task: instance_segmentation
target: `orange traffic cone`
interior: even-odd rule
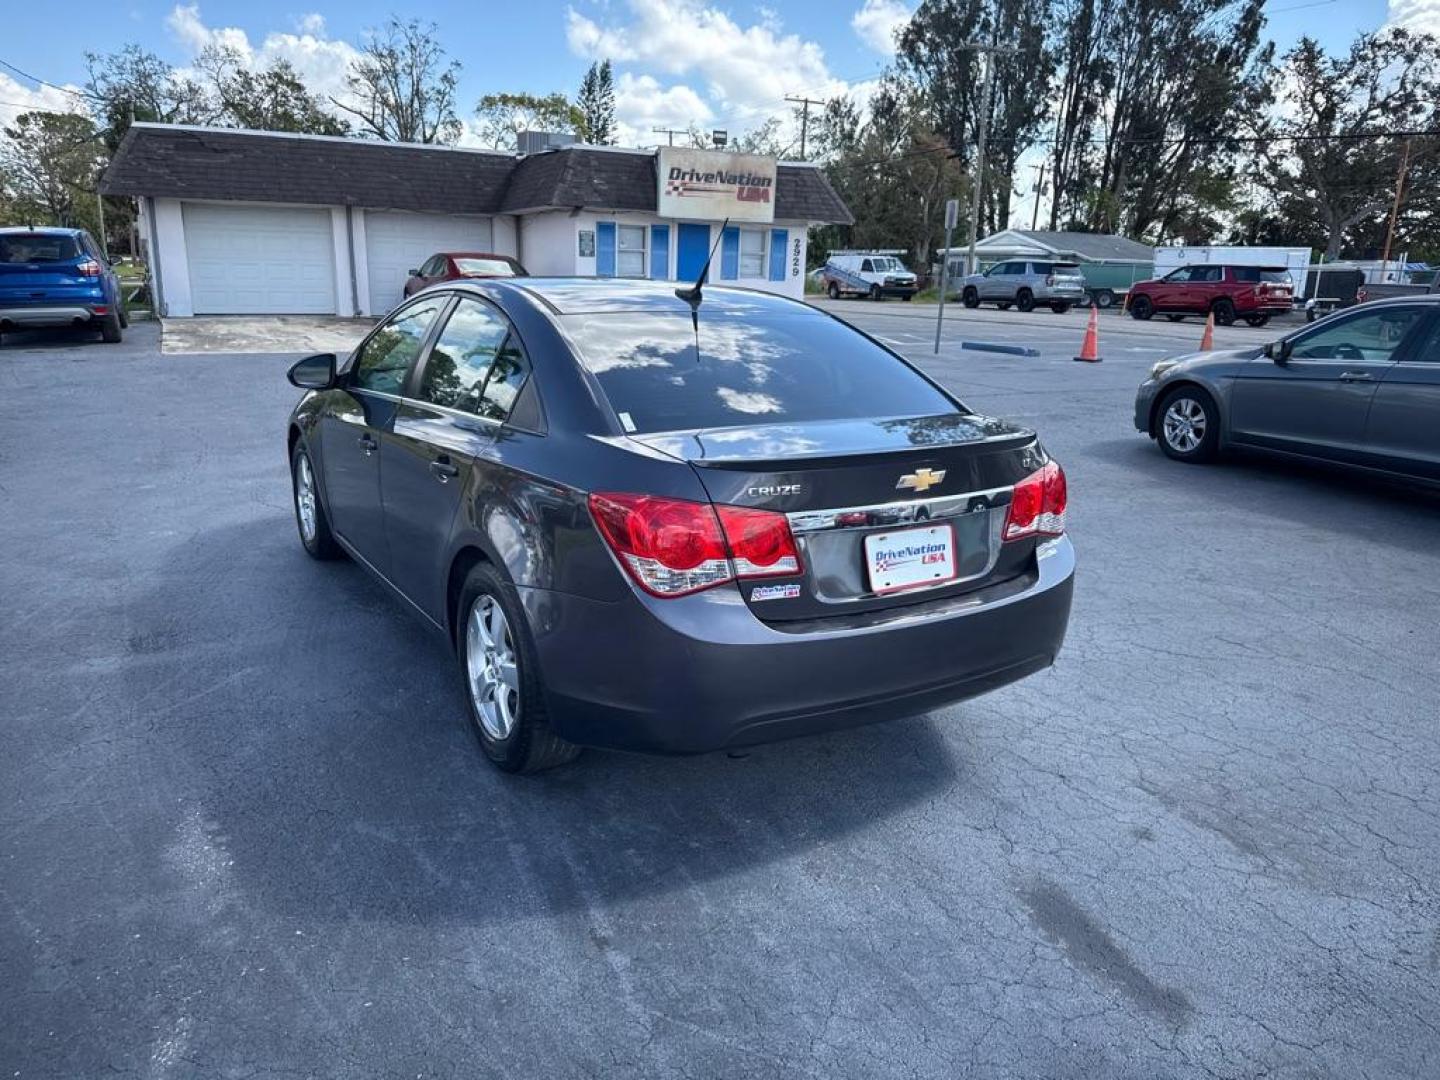
[[[1088,324],[1080,354],[1072,359],[1078,362],[1101,362],[1101,358],[1098,352],[1098,308],[1091,306]]]
[[[1199,351],[1210,351],[1214,349],[1213,338],[1215,323],[1215,318],[1212,311],[1207,319],[1204,329],[1201,342],[1199,347]]]

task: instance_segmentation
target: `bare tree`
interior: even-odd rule
[[[438,39],[436,25],[414,19],[404,22],[392,16],[383,29],[373,31],[360,55],[352,64],[345,80],[354,103],[331,99],[333,105],[358,119],[360,133],[388,141],[428,143],[450,143],[458,140],[463,128],[454,108],[460,63],[449,59]]]

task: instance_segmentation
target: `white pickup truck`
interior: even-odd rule
[[[846,296],[866,296],[876,301],[888,296],[899,296],[908,302],[919,289],[917,276],[908,270],[897,256],[904,253],[899,251],[832,251],[820,275],[827,294],[832,300]]]

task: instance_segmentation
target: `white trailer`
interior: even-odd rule
[[[1214,264],[1285,268],[1289,271],[1297,300],[1304,297],[1311,254],[1310,248],[1257,247],[1245,246],[1168,246],[1154,248],[1154,272],[1157,279],[1183,266]]]

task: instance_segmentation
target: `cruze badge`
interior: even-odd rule
[[[756,498],[779,496],[797,495],[801,493],[802,484],[768,485],[753,486],[748,488],[746,493],[749,497]]]
[[[921,493],[943,482],[946,474],[945,469],[933,470],[926,468],[920,468],[913,473],[900,476],[896,486],[897,490],[912,490]]]

